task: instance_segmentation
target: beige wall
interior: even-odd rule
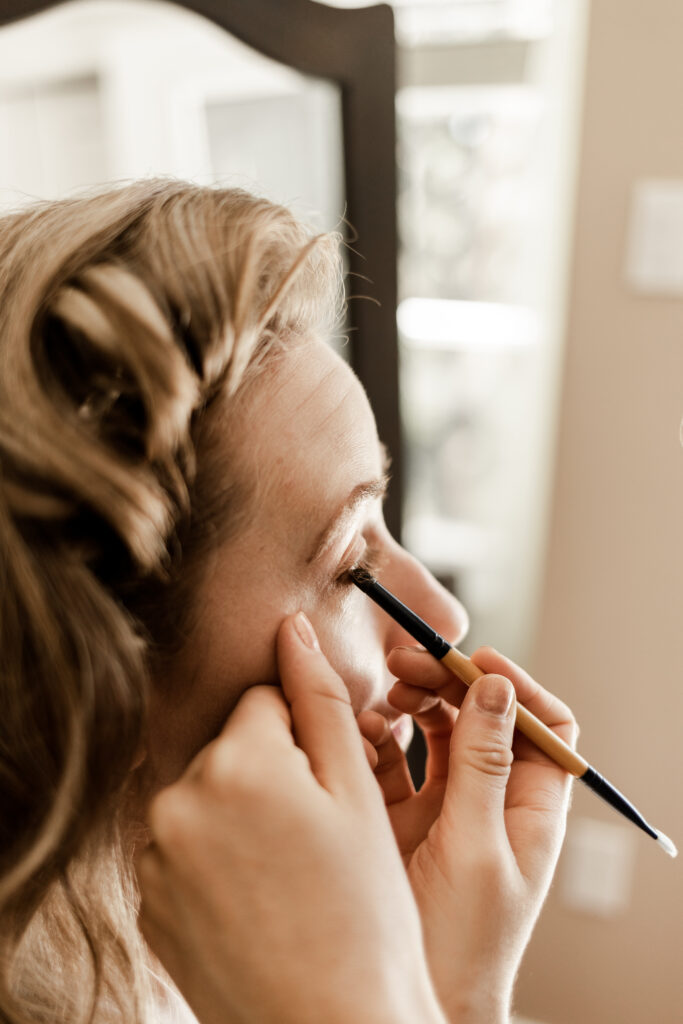
[[[683,453],[677,435],[683,411],[683,299],[637,296],[625,283],[623,270],[630,188],[638,178],[683,178],[683,1],[674,0],[593,0],[590,21],[584,119],[557,474],[542,616],[533,668],[538,678],[572,703],[582,726],[581,750],[593,765],[627,793],[648,818],[683,847]],[[518,1011],[548,1024],[670,1024],[683,1021],[683,857],[671,862],[653,841],[638,832],[632,896],[626,911],[604,919],[568,908],[559,883],[554,888],[529,951],[518,987]],[[618,818],[578,785],[570,821],[580,815],[612,822]]]

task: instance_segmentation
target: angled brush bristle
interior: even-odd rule
[[[361,566],[355,566],[349,570],[349,574],[357,586],[365,591],[375,583],[376,581],[370,572]]]

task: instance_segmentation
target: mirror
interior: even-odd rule
[[[397,536],[401,528],[401,474],[396,327],[396,248],[394,158],[394,43],[392,10],[387,6],[342,10],[309,0],[290,0],[290,7],[268,0],[212,10],[215,24],[172,3],[99,1],[66,4],[4,27],[0,39],[0,139],[0,209],[36,195],[62,194],[84,184],[167,174],[204,183],[243,186],[287,205],[316,230],[339,229],[347,218],[350,238],[359,245],[344,250],[348,271],[372,300],[353,303],[348,308],[348,344],[344,350],[369,395],[381,435],[394,453],[393,486],[385,507],[387,523]],[[40,0],[0,0],[0,18],[9,18]],[[260,52],[239,43],[222,28],[225,23]],[[211,0],[195,0],[196,4],[211,12]],[[230,133],[240,131],[239,144]],[[374,268],[370,285],[367,267]]]
[[[63,196],[82,186],[159,174],[247,188],[289,206],[321,231],[337,227],[343,211],[343,170],[339,90],[328,82],[303,75],[261,55],[206,20],[175,5],[143,0],[78,0],[2,28],[0,38],[0,210],[34,198]]]

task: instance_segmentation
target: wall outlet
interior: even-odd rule
[[[561,876],[561,892],[564,903],[571,908],[602,917],[614,916],[627,908],[630,898],[635,858],[635,838],[631,828],[587,818],[576,818],[570,822],[563,856]]]
[[[643,294],[683,296],[683,180],[671,179],[667,180],[642,180],[635,183],[632,190],[630,209],[625,274],[629,285],[635,290]]]

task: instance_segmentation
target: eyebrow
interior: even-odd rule
[[[389,475],[385,473],[382,477],[360,483],[355,487],[337,509],[326,526],[319,535],[316,541],[314,550],[306,560],[308,564],[315,562],[323,555],[342,526],[344,521],[349,520],[357,509],[364,503],[379,497],[384,497],[387,491],[389,480]]]

